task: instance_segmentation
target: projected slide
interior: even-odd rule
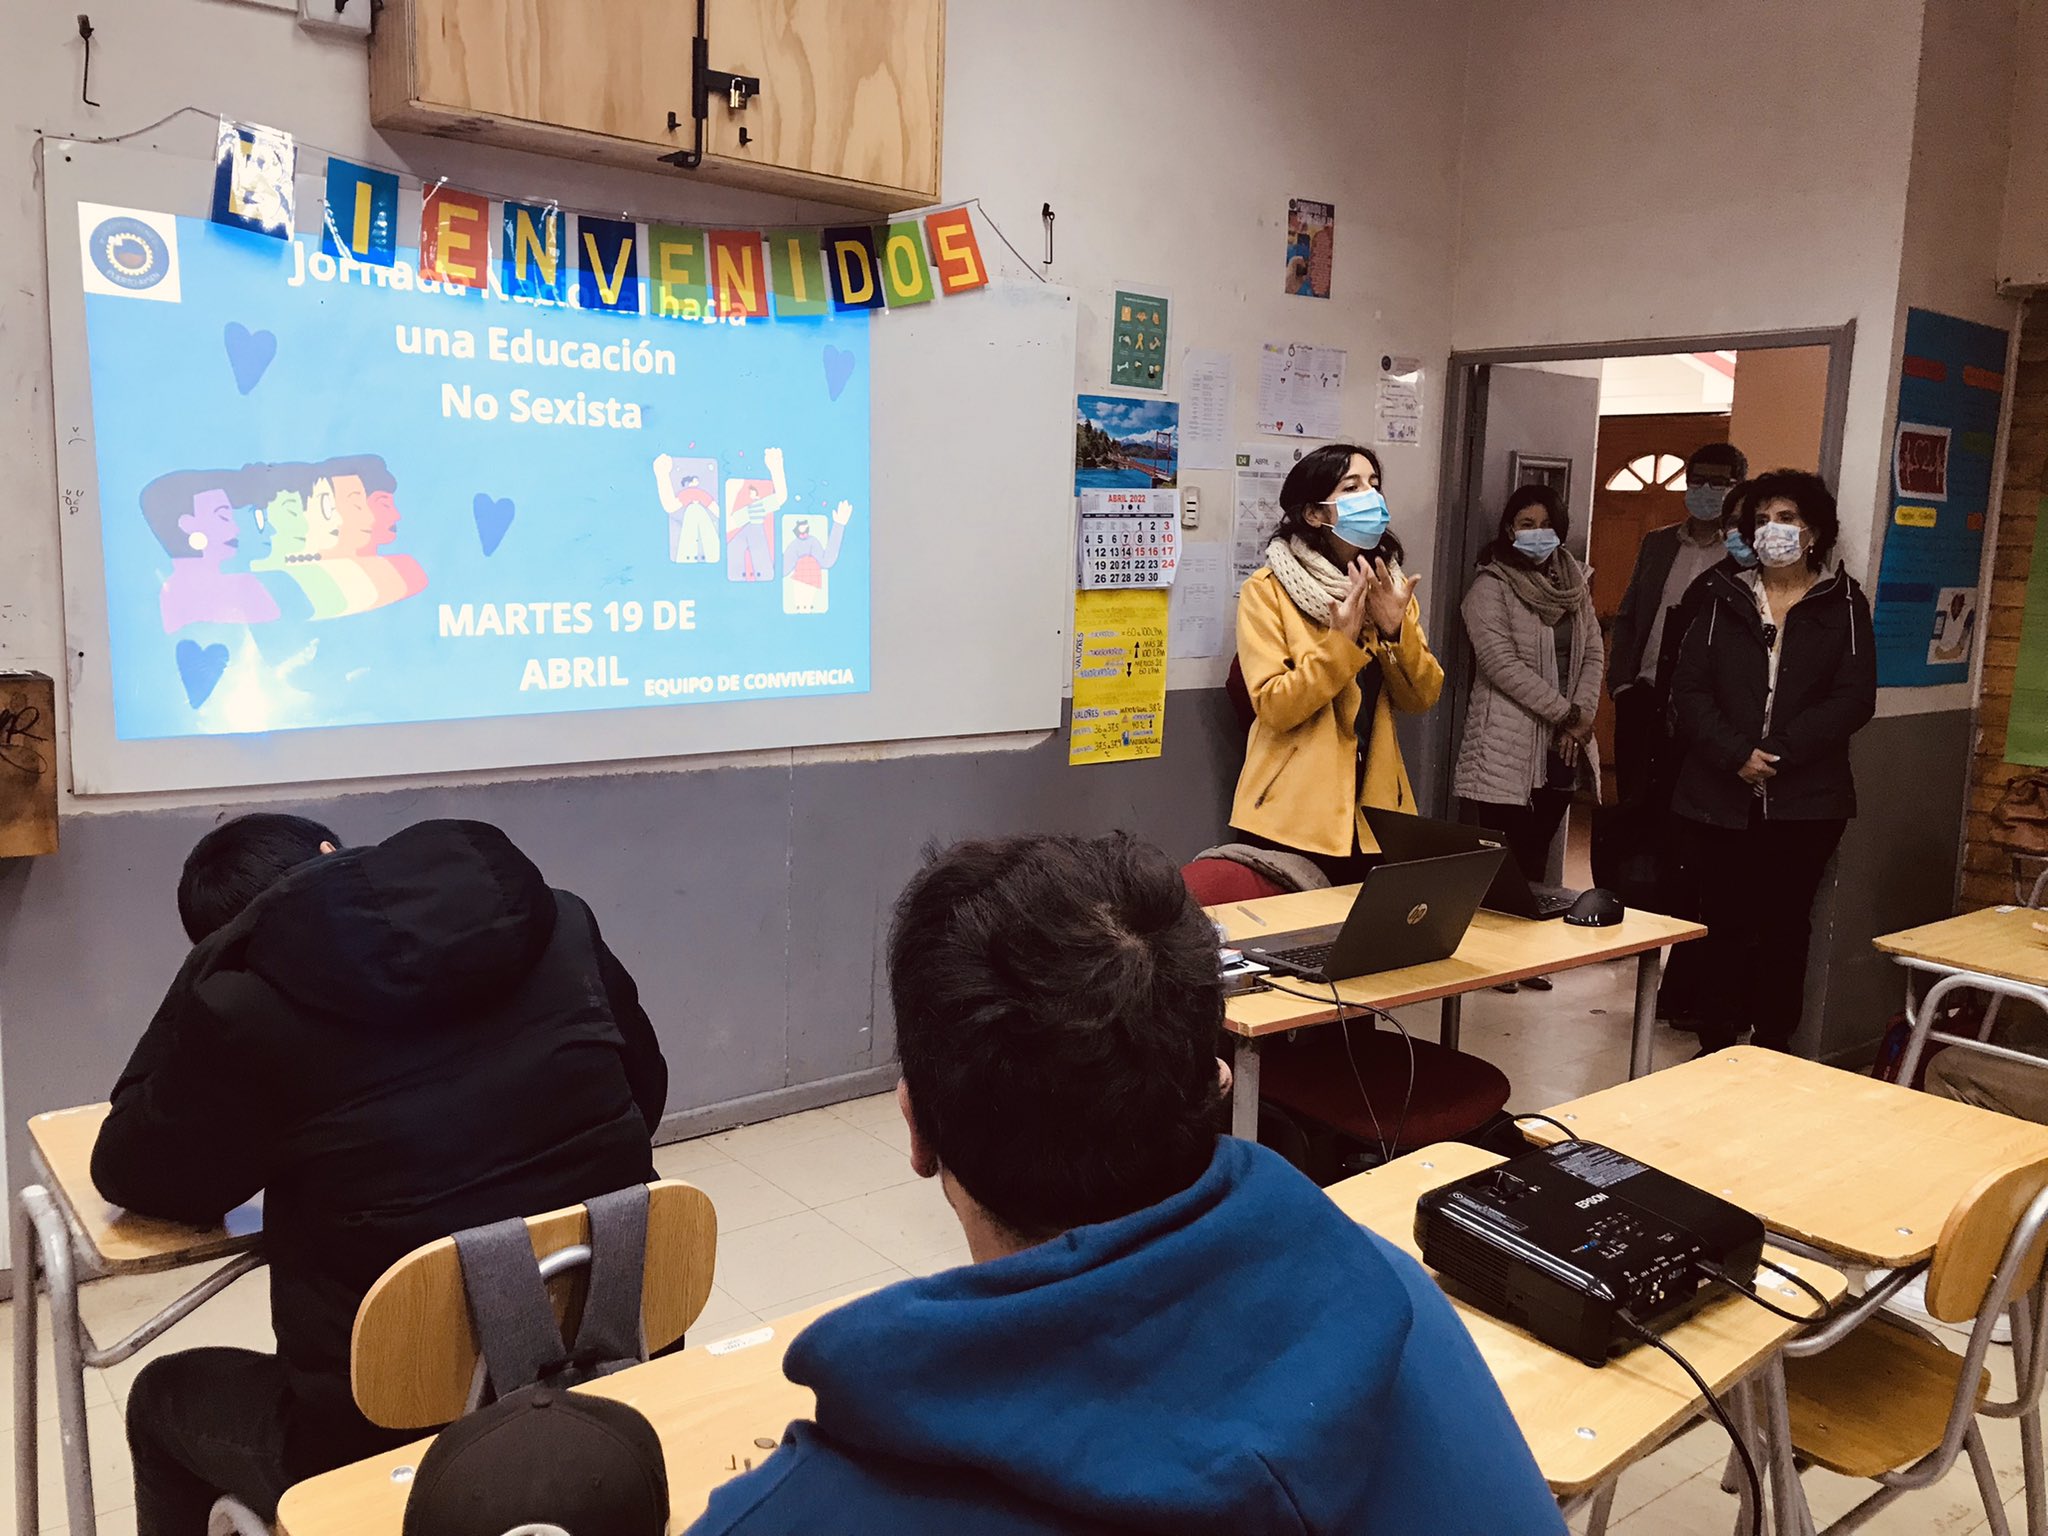
[[[867,692],[870,666],[869,337],[865,313],[710,324],[520,300],[422,282],[411,250],[392,269],[337,266],[314,235],[289,242],[149,210],[79,205],[115,731],[130,740]]]

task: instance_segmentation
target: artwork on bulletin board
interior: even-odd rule
[[[1099,489],[1165,488],[1177,486],[1179,443],[1179,408],[1178,403],[1098,395],[1077,396],[1075,479],[1076,493]]]
[[[1166,387],[1170,309],[1170,298],[1157,294],[1118,290],[1113,298],[1110,383],[1116,387],[1162,391]]]
[[[1331,294],[1335,213],[1334,204],[1297,198],[1289,200],[1284,293],[1328,299]]]
[[[2003,329],[1911,308],[1906,323],[1892,459],[1892,485],[1873,611],[1881,687],[1926,686],[1967,681],[1972,648],[1980,631],[1977,593],[1999,427],[2008,337]]]
[[[1070,765],[1154,758],[1161,754],[1166,682],[1170,593],[1164,589],[1085,590],[1076,593],[1072,714],[1070,732]]]

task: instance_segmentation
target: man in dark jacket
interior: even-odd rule
[[[118,1082],[91,1168],[103,1196],[138,1213],[203,1225],[262,1192],[277,1355],[203,1348],[156,1360],[136,1380],[127,1406],[141,1536],[202,1536],[212,1500],[231,1492],[268,1517],[289,1484],[407,1438],[373,1428],[352,1405],[348,1344],[358,1303],[382,1271],[416,1247],[468,1227],[556,1208],[652,1178],[650,1136],[666,1101],[666,1066],[630,976],[605,947],[589,907],[548,884],[499,829],[475,822],[422,822],[370,848],[339,850],[332,832],[302,818],[258,815],[216,828],[192,852],[178,899],[194,947]]]
[[[898,903],[889,961],[914,1169],[939,1178],[966,1234],[972,1265],[891,1286],[828,1314],[791,1342],[786,1372],[817,1391],[815,1422],[796,1423],[762,1467],[719,1490],[693,1533],[765,1536],[850,1532],[935,1536],[1427,1532],[1432,1536],[1564,1536],[1564,1523],[1488,1370],[1444,1295],[1410,1257],[1365,1231],[1275,1153],[1214,1131],[1227,1072],[1213,1054],[1224,1010],[1214,930],[1162,853],[1122,836],[1090,841],[1041,837],[962,845],[930,862]]]

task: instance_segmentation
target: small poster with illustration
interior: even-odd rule
[[[1284,292],[1291,295],[1327,298],[1331,296],[1335,213],[1334,204],[1297,198],[1289,200]]]
[[[1167,351],[1170,300],[1163,295],[1119,290],[1114,295],[1111,319],[1112,343],[1110,379],[1112,386],[1160,391],[1166,387]]]
[[[1077,396],[1076,443],[1076,494],[1098,489],[1140,489],[1171,488],[1177,485],[1179,449],[1179,408],[1178,403],[1097,395]]]

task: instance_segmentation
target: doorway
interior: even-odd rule
[[[1521,484],[1548,483],[1564,498],[1572,522],[1566,545],[1588,568],[1604,637],[1626,590],[1645,534],[1684,521],[1685,461],[1704,442],[1731,441],[1748,456],[1751,474],[1778,467],[1810,468],[1837,487],[1854,323],[1833,329],[1456,353],[1450,357],[1441,505],[1430,601],[1430,633],[1447,676],[1442,702],[1424,723],[1416,780],[1421,799],[1448,816],[1457,812],[1451,784],[1474,674],[1459,608],[1482,553],[1495,538],[1505,497]],[[1552,877],[1588,884],[1582,856],[1591,817],[1574,813],[1552,856]],[[1596,725],[1603,763],[1612,762],[1612,709],[1603,686]],[[1603,774],[1603,790],[1611,798],[1612,774]]]

